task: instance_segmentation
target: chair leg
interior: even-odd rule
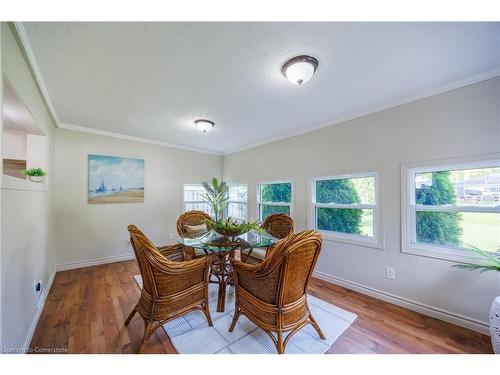
[[[241,310],[237,307],[235,310],[232,322],[230,326],[228,331],[231,332],[233,332],[234,329],[239,317],[241,314]]]
[[[137,312],[137,305],[136,305],[131,312],[126,320],[124,324],[125,326],[129,326],[128,325],[133,317]]]
[[[138,353],[142,353],[142,351],[146,343],[146,341],[148,341],[152,333],[153,322],[150,321],[146,319],[143,319],[144,323],[144,334],[139,347]]]
[[[277,331],[277,341],[276,345],[278,354],[284,354],[283,336],[281,331]]]
[[[325,340],[326,338],[326,337],[322,331],[318,324],[311,313],[309,311],[309,316],[311,324],[314,327],[321,339]]]
[[[152,333],[152,330],[153,322],[150,321],[145,319],[144,321],[145,325],[144,330],[144,335],[142,341],[143,345],[149,339]]]
[[[211,328],[213,325],[213,324],[210,313],[209,308],[208,302],[205,302],[203,305],[203,311],[205,315],[208,322],[208,324]]]

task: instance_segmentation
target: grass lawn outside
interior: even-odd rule
[[[500,214],[492,213],[462,213],[461,228],[462,226],[463,231],[461,239],[464,247],[471,247],[467,245],[472,245],[482,250],[493,251],[500,251]]]
[[[368,236],[373,237],[373,211],[370,209],[363,209],[363,213],[361,227],[361,232],[363,236]]]

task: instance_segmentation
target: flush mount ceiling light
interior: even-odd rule
[[[195,125],[198,129],[204,133],[205,133],[211,130],[215,125],[215,123],[209,120],[203,119],[199,119],[194,121]]]
[[[318,60],[313,57],[305,55],[301,55],[290,59],[283,65],[282,69],[282,73],[287,79],[290,82],[297,85],[302,85],[311,79],[318,67]]]

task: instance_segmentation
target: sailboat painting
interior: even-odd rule
[[[93,204],[118,203],[139,203],[144,202],[144,159],[138,159],[90,154],[88,158],[89,167],[88,192],[88,203]]]

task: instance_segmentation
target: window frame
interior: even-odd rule
[[[232,182],[228,182],[228,187],[237,186],[244,186],[246,187],[247,195],[247,200],[245,201],[234,201],[228,200],[225,212],[226,217],[228,216],[229,206],[231,203],[236,204],[245,204],[246,208],[246,217],[242,219],[249,222],[249,187],[247,183]]]
[[[294,216],[295,188],[293,180],[289,179],[283,180],[277,180],[258,182],[256,185],[256,213],[257,221],[261,222],[265,221],[261,217],[261,211],[260,209],[261,205],[281,206],[288,207],[290,212],[289,216],[294,220],[295,220]],[[287,203],[281,202],[261,202],[261,186],[264,185],[280,184],[283,183],[291,183],[291,202]]]
[[[199,185],[201,188],[203,183],[199,182],[183,182],[181,186],[181,214],[187,212],[186,207],[186,203],[190,203],[190,204],[194,203],[198,203],[207,204],[205,201],[185,201],[185,187],[189,185]],[[207,213],[212,216],[213,214],[209,212]]]
[[[345,243],[372,248],[380,250],[384,250],[383,228],[382,221],[382,213],[381,188],[377,172],[359,172],[361,173],[337,174],[332,175],[311,177],[310,182],[311,191],[310,195],[311,199],[310,204],[309,227],[314,229],[320,232],[325,240]],[[316,203],[316,182],[321,181],[345,179],[365,178],[368,177],[374,177],[374,186],[375,204],[346,204],[324,203]],[[316,208],[324,208],[369,209],[373,210],[373,237],[359,235],[318,229],[317,225]]]
[[[478,156],[409,163],[402,163],[401,167],[402,189],[402,200],[401,204],[402,208],[402,242],[401,251],[404,253],[428,257],[450,261],[467,262],[476,262],[483,259],[464,248],[449,247],[432,244],[417,242],[416,237],[416,212],[420,211],[437,212],[465,212],[500,213],[500,205],[495,207],[453,206],[441,206],[419,205],[415,204],[415,175],[418,173],[428,173],[438,171],[450,171],[464,169],[491,168],[500,166],[500,154],[490,154]]]

